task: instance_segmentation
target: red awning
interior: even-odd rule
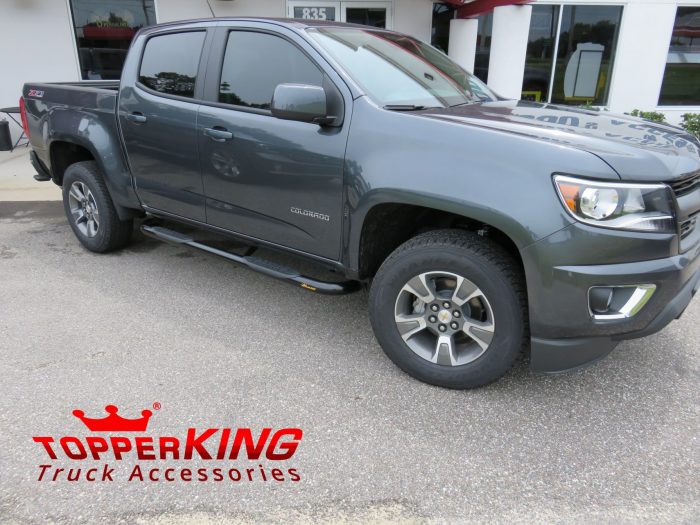
[[[510,0],[452,0],[445,0],[444,3],[456,8],[456,14],[457,18],[471,18],[491,12],[496,7],[511,5],[523,5],[531,2],[533,0],[522,0],[518,1]]]

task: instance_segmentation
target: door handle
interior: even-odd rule
[[[147,121],[147,117],[141,113],[139,112],[134,112],[127,114],[126,118],[130,121],[136,123],[144,123]]]
[[[204,128],[204,134],[209,137],[213,140],[219,142],[225,142],[226,140],[233,139],[233,133],[229,131],[222,127],[217,126],[213,128]]]

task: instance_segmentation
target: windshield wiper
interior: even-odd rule
[[[426,106],[422,105],[404,104],[390,104],[383,106],[384,109],[396,111],[414,111],[426,109]]]

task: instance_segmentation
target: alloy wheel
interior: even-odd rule
[[[420,357],[433,363],[449,366],[460,366],[476,360],[489,348],[495,332],[495,321],[492,308],[484,293],[474,283],[462,276],[450,272],[434,271],[420,274],[409,280],[401,289],[395,302],[395,320],[398,331],[407,346]]]
[[[83,182],[76,181],[71,184],[68,196],[70,210],[75,224],[80,232],[87,237],[91,238],[98,234],[99,226],[99,212],[95,198],[91,191]]]

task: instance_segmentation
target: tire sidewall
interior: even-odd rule
[[[386,354],[404,371],[426,382],[450,388],[467,388],[489,383],[504,374],[511,366],[521,352],[524,333],[524,320],[518,296],[510,280],[487,259],[468,249],[441,245],[412,249],[387,262],[381,269],[372,285],[370,301],[371,319],[375,334]],[[448,366],[431,363],[419,356],[403,341],[394,319],[395,303],[401,289],[410,279],[422,273],[432,271],[443,271],[457,274],[470,280],[484,293],[491,307],[495,322],[494,337],[488,349],[476,360],[460,366]]]
[[[100,187],[96,181],[95,176],[88,167],[81,163],[77,163],[68,167],[65,172],[62,184],[63,192],[63,203],[65,212],[71,228],[78,239],[85,247],[92,251],[102,251],[108,240],[108,234],[110,215],[107,208],[110,204],[106,199]],[[89,189],[95,200],[99,215],[99,224],[97,234],[93,237],[89,237],[81,232],[76,224],[70,209],[69,196],[70,188],[75,181],[82,182]]]

